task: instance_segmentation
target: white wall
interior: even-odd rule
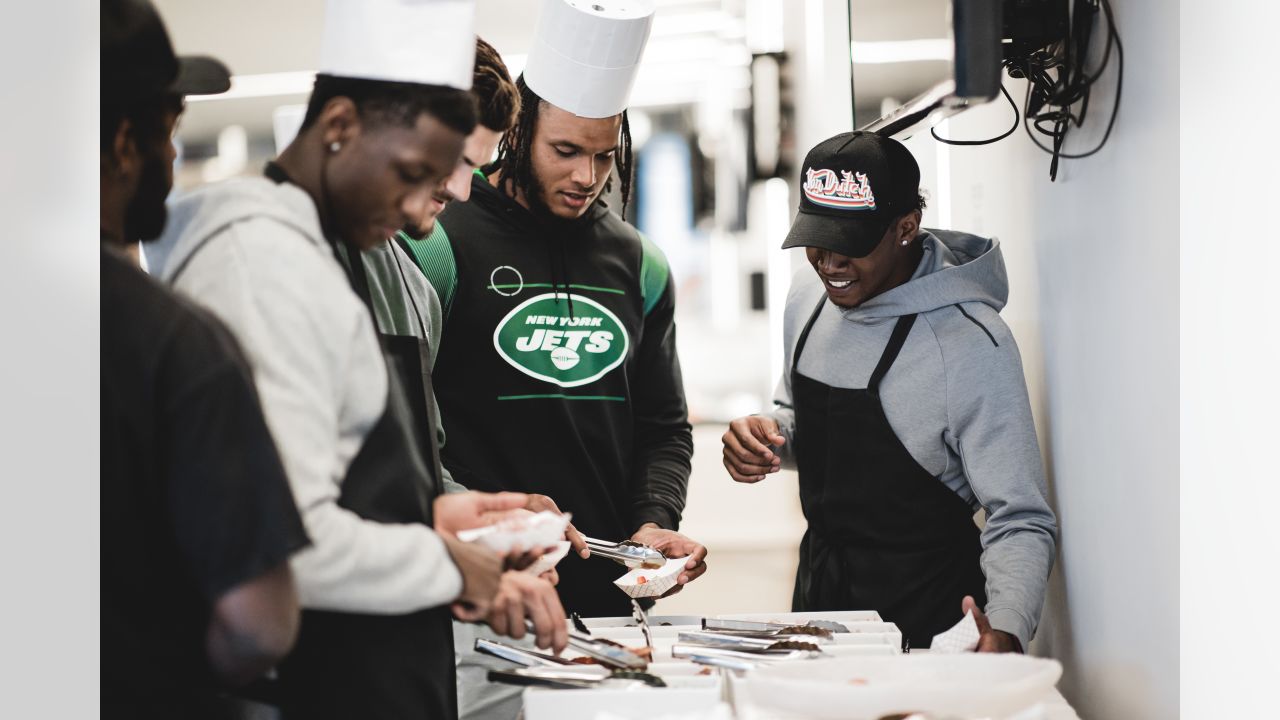
[[[1062,162],[1056,184],[1048,179],[1049,156],[1033,147],[1023,131],[993,146],[949,148],[952,227],[1001,238],[1010,276],[1011,298],[1004,315],[1020,344],[1061,531],[1060,551],[1034,651],[1060,659],[1066,668],[1061,688],[1083,718],[1167,719],[1178,716],[1179,371],[1178,80],[1178,14],[1157,0],[1122,0],[1113,3],[1127,56],[1121,114],[1106,149],[1092,158]],[[954,118],[942,134],[968,139],[989,136],[1007,129],[1013,113],[1002,99]],[[1072,148],[1088,148],[1100,136],[1111,102],[1113,83],[1096,85],[1088,124],[1068,141]],[[1025,86],[1006,80],[1016,99]]]

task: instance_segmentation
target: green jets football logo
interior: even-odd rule
[[[566,388],[580,386],[596,381],[619,365],[628,353],[629,337],[618,318],[609,310],[595,301],[579,295],[560,294],[558,304],[554,293],[547,293],[526,300],[506,315],[495,330],[493,342],[499,355],[516,369],[532,377]],[[573,317],[569,315],[569,297],[573,303]]]

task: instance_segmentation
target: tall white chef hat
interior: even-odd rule
[[[474,0],[328,0],[319,72],[337,76],[449,86],[464,90],[471,89],[475,53]]]
[[[601,118],[616,115],[626,109],[639,64],[650,33],[654,12],[653,0],[545,0],[524,71],[525,82],[541,98],[562,109],[582,117]]]

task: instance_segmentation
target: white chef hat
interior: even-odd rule
[[[616,115],[626,109],[639,64],[650,33],[654,12],[653,0],[545,0],[524,71],[525,82],[540,97],[555,106],[582,117],[601,118]]]
[[[475,48],[474,15],[474,0],[328,0],[321,52],[320,73],[346,77],[440,85],[469,90],[472,83]]]

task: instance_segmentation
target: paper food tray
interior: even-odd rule
[[[547,511],[543,511],[535,514],[522,514],[487,526],[458,532],[456,537],[463,542],[477,542],[501,554],[506,554],[513,548],[518,546],[527,549],[553,546],[564,539],[564,534],[570,520],[570,514],[560,514]]]
[[[934,655],[923,654],[886,657],[849,657],[761,667],[733,685],[736,699],[790,717],[872,720],[892,713],[921,712],[945,716],[1007,718],[1046,699],[1062,673],[1057,661],[1014,654]]]
[[[635,568],[613,582],[631,598],[658,597],[669,591],[676,585],[679,575],[688,561],[687,557],[669,559],[661,569]]]
[[[567,555],[571,547],[571,543],[566,540],[561,540],[556,543],[555,549],[543,555],[524,571],[535,576],[540,575],[556,567],[561,560]]]

